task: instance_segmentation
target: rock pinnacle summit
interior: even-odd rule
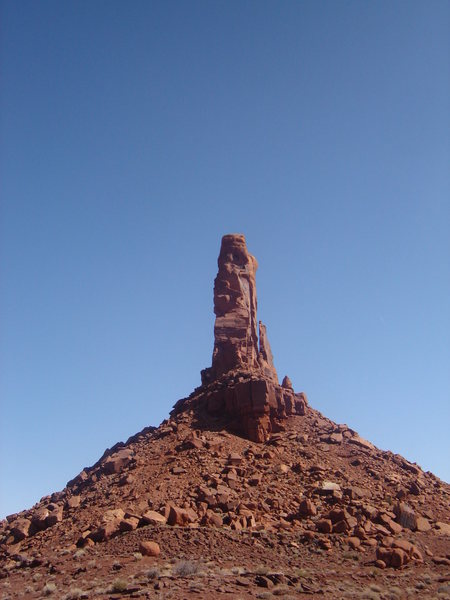
[[[218,271],[214,284],[214,312],[216,316],[214,331],[214,346],[211,366],[201,372],[202,385],[188,399],[179,401],[174,409],[175,413],[188,407],[196,409],[203,408],[208,414],[228,416],[230,427],[254,442],[265,442],[271,434],[282,429],[282,420],[291,415],[304,415],[307,400],[303,393],[295,393],[287,376],[280,387],[265,325],[257,319],[257,300],[255,276],[258,265],[256,258],[248,252],[244,234],[228,234],[223,236],[218,261]]]

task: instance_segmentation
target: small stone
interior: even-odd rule
[[[435,523],[435,528],[436,526],[437,533],[445,535],[450,535],[450,524],[448,524],[444,522],[439,522],[439,521]]]
[[[117,535],[120,531],[120,523],[119,519],[114,521],[109,521],[100,527],[96,530],[89,534],[89,538],[97,543],[105,541]]]
[[[397,568],[399,568],[408,561],[408,558],[406,552],[401,549],[395,547],[392,551],[391,555],[391,559],[390,563],[392,567]]]
[[[66,503],[66,507],[69,509],[74,509],[79,507],[80,505],[81,500],[80,496],[73,496],[69,498]]]
[[[31,520],[22,518],[24,519],[19,519],[13,522],[11,528],[11,533],[14,538],[15,542],[21,541],[30,535]]]
[[[185,468],[181,467],[173,467],[172,470],[172,474],[177,475],[183,474],[187,472]]]
[[[155,525],[159,524],[163,525],[167,523],[167,518],[159,513],[155,511],[149,510],[151,511],[148,511],[142,515],[142,520],[144,524],[148,524]]]
[[[432,560],[434,564],[439,565],[450,566],[450,559],[449,559],[445,557],[435,556],[437,557],[432,557]]]
[[[397,522],[403,527],[407,528],[413,531],[416,529],[417,522],[417,518],[414,509],[405,503],[397,503],[394,508],[395,513],[397,518]]]
[[[332,528],[333,533],[344,533],[348,531],[349,530],[349,526],[346,520],[342,520],[333,525],[333,530]]]
[[[120,531],[133,531],[137,528],[139,523],[139,519],[134,517],[128,517],[119,522],[119,527]]]
[[[49,512],[47,508],[40,508],[33,512],[32,519],[32,523],[34,527],[38,530],[45,530],[48,526],[46,522],[47,517],[49,516]]]
[[[310,499],[305,498],[300,502],[299,511],[300,515],[305,516],[314,516],[318,513],[316,507]]]
[[[215,512],[211,510],[207,510],[202,520],[202,525],[204,525],[214,527],[222,527],[223,523],[223,520],[220,514],[216,513]]]
[[[333,529],[333,528],[331,520],[327,519],[322,519],[318,521],[317,520],[316,526],[318,531],[322,533],[331,533]]]
[[[228,458],[228,462],[233,465],[240,465],[242,461],[242,457],[239,453],[233,452],[229,454]]]
[[[105,512],[102,518],[102,522],[105,523],[116,521],[123,519],[125,517],[125,513],[122,509],[118,508],[119,509],[110,509]]]
[[[113,474],[118,473],[130,463],[132,458],[133,452],[129,449],[122,449],[107,458],[102,465],[104,473],[109,475]]]
[[[49,514],[46,519],[46,527],[52,527],[58,523],[62,522],[63,518],[63,507],[60,505],[54,505],[50,511]]]
[[[416,519],[416,530],[419,531],[425,532],[430,530],[431,526],[428,520],[423,517],[419,516]]]
[[[185,526],[197,520],[197,516],[195,512],[191,509],[184,509],[174,506],[170,506],[169,513],[167,520],[167,523],[172,526],[174,525]]]

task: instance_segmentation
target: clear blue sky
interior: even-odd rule
[[[93,464],[106,448],[167,417],[173,404],[200,383],[200,369],[210,365],[213,342],[212,288],[221,236],[232,231],[246,234],[249,249],[258,259],[259,317],[266,323],[279,375],[289,374],[297,391],[305,390],[312,405],[337,422],[344,422],[384,449],[393,449],[449,481],[450,311],[450,120],[449,1],[203,1],[6,1],[0,3],[1,343],[1,516],[30,506],[43,495],[61,488],[85,466]]]

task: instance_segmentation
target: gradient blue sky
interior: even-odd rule
[[[258,259],[259,317],[266,323],[279,375],[289,374],[297,391],[305,390],[312,406],[338,422],[345,422],[382,448],[398,452],[449,481],[450,303],[450,195],[449,44],[450,3],[446,1],[168,1],[8,1],[0,1],[1,151],[1,516],[30,506],[43,495],[61,488],[85,466],[93,464],[106,448],[167,417],[173,404],[200,383],[200,369],[210,365],[213,341],[212,288],[221,236],[232,231],[246,234],[249,249]]]

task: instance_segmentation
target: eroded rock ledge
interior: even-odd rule
[[[218,272],[214,284],[214,312],[216,316],[214,331],[214,346],[211,366],[201,372],[202,386],[194,391],[189,398],[181,400],[174,407],[174,414],[191,409],[201,409],[212,415],[226,416],[232,428],[253,441],[265,442],[272,432],[281,431],[283,418],[293,415],[304,415],[307,402],[304,393],[295,393],[289,378],[285,377],[280,387],[265,325],[257,320],[257,300],[255,276],[258,264],[255,258],[248,252],[244,235],[230,234],[223,237],[218,262]]]

